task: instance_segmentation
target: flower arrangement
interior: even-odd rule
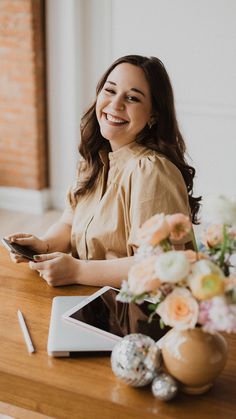
[[[205,219],[213,221],[203,232],[199,249],[191,250],[174,250],[177,246],[187,235],[191,236],[192,226],[189,218],[182,214],[175,214],[171,215],[157,214],[144,223],[139,230],[137,239],[138,249],[136,256],[136,262],[130,269],[127,280],[123,281],[121,289],[117,298],[123,302],[135,302],[140,303],[145,299],[150,301],[150,320],[155,313],[159,314],[161,324],[180,330],[191,329],[199,325],[203,330],[211,333],[215,331],[236,332],[236,272],[233,258],[236,256],[236,201],[221,196],[213,199],[207,199],[205,210]]]

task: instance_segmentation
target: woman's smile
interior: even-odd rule
[[[103,113],[105,117],[108,122],[109,123],[110,123],[115,126],[118,125],[123,125],[128,123],[128,121],[123,118],[119,117],[109,113],[105,113],[105,112]]]

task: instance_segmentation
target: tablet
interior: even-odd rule
[[[52,357],[62,357],[77,356],[83,353],[87,353],[106,354],[112,351],[116,341],[103,336],[83,327],[79,327],[71,322],[65,322],[62,317],[64,313],[82,301],[87,296],[58,296],[53,298],[49,328],[47,348],[48,355]]]
[[[131,303],[123,303],[115,299],[120,290],[107,286],[102,288],[76,305],[76,306],[64,313],[63,319],[76,325],[86,328],[116,341],[130,333],[141,333],[149,336],[158,341],[167,331],[167,328],[162,329],[160,326],[160,318],[156,313],[151,322],[148,322],[150,311],[148,307],[151,302],[145,301],[141,304]]]

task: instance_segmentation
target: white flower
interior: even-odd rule
[[[185,278],[188,274],[190,270],[190,264],[184,252],[180,251],[169,251],[158,256],[155,265],[155,269],[157,276],[161,282],[167,282],[176,283]]]
[[[231,199],[223,195],[219,196],[213,196],[206,198],[205,203],[203,207],[203,217],[205,221],[213,223],[219,223],[231,225],[236,226],[236,199]]]

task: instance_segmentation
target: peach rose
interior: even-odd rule
[[[188,279],[190,288],[193,294],[197,299],[202,300],[206,300],[214,297],[220,295],[224,294],[225,286],[224,275],[220,268],[210,260],[202,260],[195,262],[192,266],[192,272]]]
[[[230,276],[226,278],[225,279],[225,290],[226,292],[235,290],[236,292],[236,276]]]
[[[156,274],[155,269],[156,256],[151,256],[133,265],[129,271],[128,276],[128,282],[129,288],[132,294],[137,295],[141,295],[141,294],[150,292],[158,289],[161,283]]]
[[[219,224],[212,224],[214,225],[210,225],[203,234],[202,238],[202,242],[205,246],[210,248],[222,243],[223,241],[223,225]]]
[[[179,241],[180,240],[188,234],[191,230],[192,225],[188,217],[180,213],[176,213],[176,214],[166,216],[167,221],[170,227],[170,239],[175,241]]]
[[[208,259],[209,259],[208,255],[205,254],[201,252],[196,252],[192,250],[185,250],[184,252],[190,263],[193,263],[197,261],[197,260]]]
[[[153,246],[157,246],[160,242],[168,237],[170,232],[169,224],[167,222],[164,214],[156,214],[145,222],[139,229],[137,235],[137,240],[139,245],[146,244],[152,245]]]
[[[156,311],[160,316],[165,324],[175,328],[179,330],[184,330],[194,328],[197,322],[199,309],[197,301],[193,297],[190,292],[190,291],[184,288],[176,288],[168,295],[167,295],[166,299],[160,303]]]

